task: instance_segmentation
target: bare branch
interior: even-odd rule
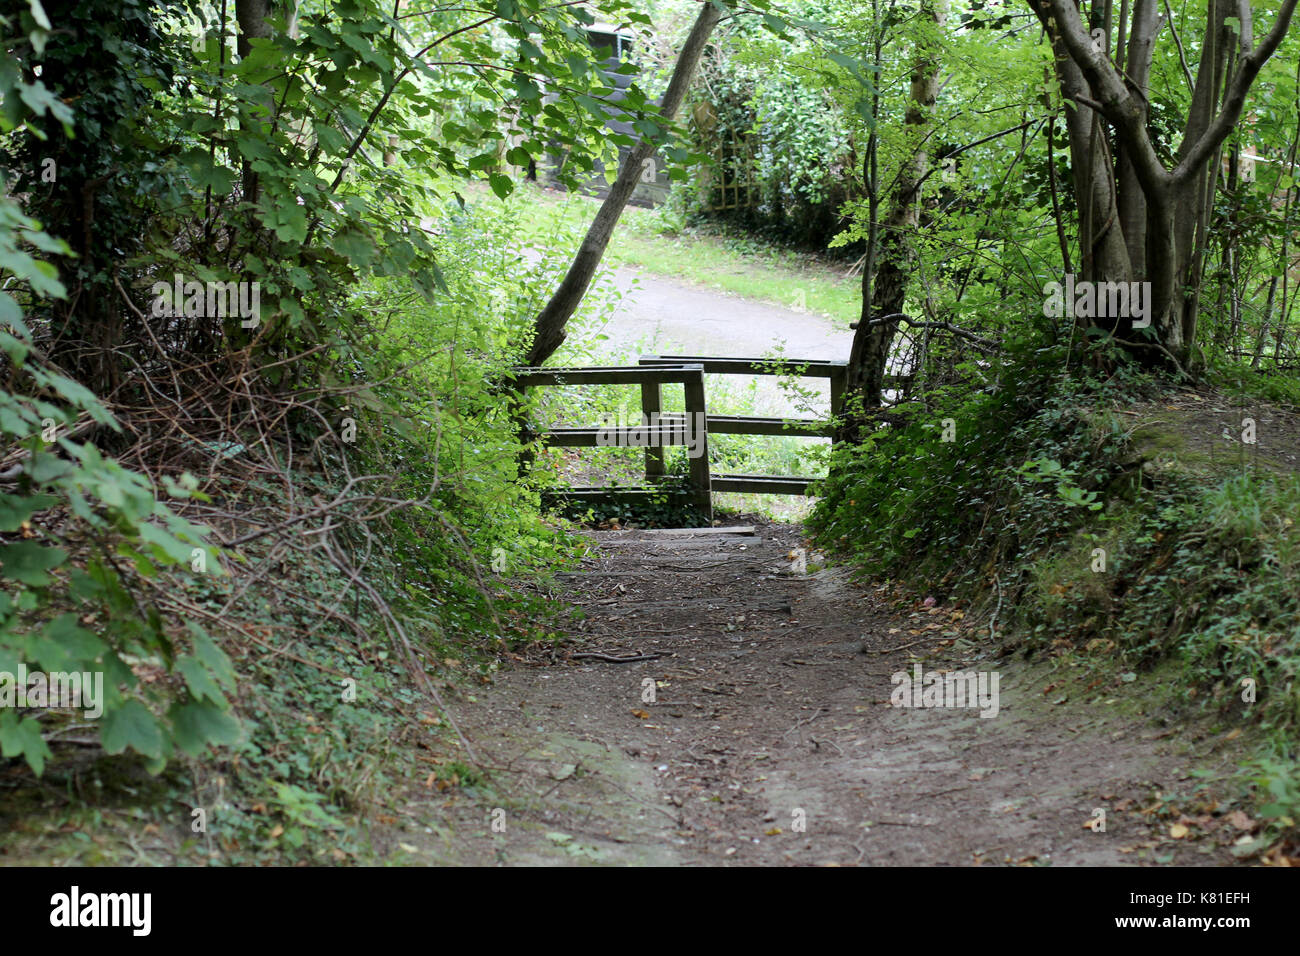
[[[1183,70],[1189,93],[1194,92],[1195,83],[1187,61],[1183,45],[1175,24],[1169,0],[1163,0],[1169,25],[1178,52],[1181,65]]]

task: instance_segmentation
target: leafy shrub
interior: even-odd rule
[[[35,346],[20,306],[8,292],[0,292],[0,347],[5,355],[5,382],[0,388],[0,431],[9,450],[0,507],[0,577],[7,587],[0,595],[0,686],[0,755],[24,758],[39,775],[52,754],[45,740],[49,709],[60,702],[32,699],[22,708],[17,676],[24,669],[100,676],[103,698],[96,702],[89,687],[81,698],[87,710],[102,708],[98,725],[103,748],[111,755],[134,749],[159,770],[178,750],[197,757],[212,743],[232,743],[240,732],[225,694],[235,689],[231,663],[203,629],[193,622],[179,641],[146,595],[136,594],[123,565],[140,579],[156,580],[165,569],[219,562],[206,534],[160,501],[150,481],[103,456],[82,433],[119,428],[111,413],[91,392],[53,366]],[[8,284],[17,280],[34,298],[61,299],[67,294],[53,266],[34,253],[68,254],[67,244],[50,237],[7,196],[0,199],[0,268]],[[66,117],[66,110],[11,74],[4,74],[6,114],[0,122],[11,134],[23,114],[14,112],[16,99],[33,111]],[[179,499],[190,496],[194,482],[168,481],[168,492]],[[69,565],[70,552],[80,549],[94,554],[83,568]],[[159,670],[167,679],[142,681],[139,674]],[[44,28],[32,20],[32,37],[39,37]]]

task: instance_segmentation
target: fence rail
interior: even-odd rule
[[[820,420],[751,416],[709,415],[707,409],[704,380],[705,374],[773,375],[829,379],[831,420],[842,411],[847,363],[842,361],[724,357],[642,355],[637,366],[570,368],[515,368],[513,381],[522,388],[606,384],[639,385],[641,390],[641,425],[628,430],[635,433],[635,447],[645,447],[646,486],[576,487],[558,490],[557,496],[575,502],[606,503],[617,498],[625,501],[648,500],[665,492],[665,448],[691,445],[686,500],[712,519],[712,492],[730,492],[805,495],[814,478],[797,476],[711,474],[708,459],[708,434],[783,435],[835,438],[832,425]],[[551,428],[532,433],[550,447],[597,447],[609,445],[609,428],[583,426]],[[667,384],[683,385],[686,412],[664,412],[662,387]]]

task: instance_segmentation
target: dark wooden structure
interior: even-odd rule
[[[805,495],[814,478],[791,476],[712,474],[708,466],[708,434],[788,435],[835,438],[833,420],[841,413],[847,365],[845,361],[642,355],[637,366],[574,368],[516,368],[515,381],[519,387],[612,384],[639,384],[641,389],[641,419],[648,429],[645,444],[646,486],[576,487],[558,492],[566,501],[604,503],[614,499],[649,498],[665,494],[665,448],[684,444],[694,421],[707,424],[698,438],[699,455],[690,458],[686,500],[710,517],[712,492],[730,492]],[[704,374],[770,375],[827,378],[830,385],[830,421],[708,414],[704,381]],[[605,429],[593,427],[547,429],[537,434],[545,444],[558,447],[600,447]],[[685,413],[663,413],[663,385],[682,384],[685,395]]]

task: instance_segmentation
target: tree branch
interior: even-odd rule
[[[1173,182],[1182,183],[1192,179],[1232,131],[1240,117],[1246,96],[1260,70],[1276,50],[1287,31],[1298,0],[1283,0],[1272,29],[1259,45],[1240,56],[1238,70],[1232,80],[1222,109],[1172,173]],[[1248,7],[1248,0],[1241,0],[1242,4]]]
[[[890,322],[905,322],[910,328],[917,328],[947,331],[976,345],[988,351],[996,351],[999,347],[998,343],[981,337],[948,322],[940,321],[924,321],[916,320],[903,313],[892,313],[887,315],[873,317],[865,323],[869,327],[883,325]],[[859,328],[860,322],[851,322],[849,328],[854,329]]]
[[[1187,85],[1189,94],[1194,93],[1195,83],[1186,58],[1183,45],[1175,24],[1169,0],[1163,0],[1172,35],[1177,49]]]
[[[1092,92],[1100,98],[1094,107],[1114,124],[1144,191],[1151,200],[1159,202],[1166,193],[1172,178],[1157,156],[1146,129],[1144,107],[1134,99],[1122,78],[1108,58],[1093,48],[1092,41],[1072,0],[1045,0],[1061,40],[1070,56],[1084,75]]]

